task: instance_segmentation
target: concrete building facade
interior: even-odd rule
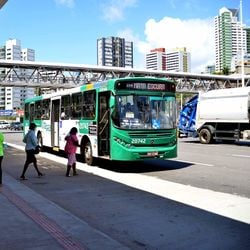
[[[146,69],[161,70],[171,71],[182,72],[191,72],[191,56],[189,52],[188,53],[185,47],[183,48],[178,48],[166,51],[166,49],[164,48],[157,48],[152,50],[148,53],[146,55]]]
[[[150,52],[146,54],[146,69],[159,70],[166,70],[166,57],[165,48],[158,48],[150,50]]]
[[[188,53],[186,47],[182,47],[184,48],[177,48],[167,51],[166,52],[166,65],[167,71],[186,72],[191,72],[191,55],[189,51]]]
[[[133,68],[133,42],[127,41],[123,38],[117,37],[109,37],[105,38],[101,38],[97,40],[97,65],[101,66],[105,66],[124,67]]]
[[[247,54],[250,54],[250,27],[246,27],[245,29],[246,33],[246,44]]]
[[[35,89],[26,87],[0,87],[0,110],[12,110],[23,109],[24,105],[24,99],[32,97],[35,95]],[[6,41],[5,45],[0,47],[0,59],[9,60],[35,61],[35,51],[32,49],[22,49],[20,40],[16,39],[11,39]],[[25,77],[30,72],[24,70],[20,73]],[[16,76],[9,75],[9,81]],[[1,73],[5,73],[5,69],[1,69]]]
[[[231,66],[236,64],[236,59],[242,52],[245,54],[247,49],[246,48],[246,31],[242,25],[239,19],[239,10],[235,9],[229,9],[224,7],[219,10],[219,15],[215,17],[214,21],[215,29],[215,52],[216,56],[215,61],[215,70],[218,72],[222,72],[226,67],[230,72],[233,66]]]

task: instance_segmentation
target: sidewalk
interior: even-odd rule
[[[12,177],[4,171],[3,174],[3,184],[0,188],[0,219],[1,223],[0,234],[0,249],[11,249],[15,250],[32,249],[89,249],[128,249],[105,234],[93,228],[87,223],[41,195],[37,193],[25,185],[25,181],[21,181]],[[22,150],[22,154],[24,154],[24,147],[15,145],[8,144],[18,149]],[[52,155],[45,153],[40,153],[46,155],[46,158],[50,158],[54,160]],[[33,170],[32,166],[28,170],[30,176]],[[6,154],[4,165],[9,157]],[[42,179],[46,180],[50,176],[46,176]],[[61,159],[66,164],[67,159]],[[70,203],[70,197],[66,197]],[[41,161],[40,155],[38,161]]]
[[[1,222],[0,245],[0,249],[52,249],[128,249],[101,232],[94,229],[86,223],[45,198],[27,187],[7,174],[4,174],[4,183],[0,190],[0,212]]]

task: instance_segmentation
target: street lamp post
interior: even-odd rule
[[[245,75],[244,70],[244,49],[243,44],[244,46],[243,41],[243,19],[242,4],[242,0],[240,0],[240,10],[241,26],[241,69],[242,83],[242,87],[246,86],[245,85],[244,78],[244,73]]]

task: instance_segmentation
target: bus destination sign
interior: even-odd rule
[[[117,85],[117,89],[136,90],[142,90],[159,92],[166,91],[174,91],[175,89],[175,85],[172,83],[153,82],[118,82]]]

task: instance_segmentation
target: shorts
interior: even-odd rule
[[[74,153],[70,153],[72,154],[68,154],[68,165],[72,166],[75,162],[76,164],[76,154]]]

